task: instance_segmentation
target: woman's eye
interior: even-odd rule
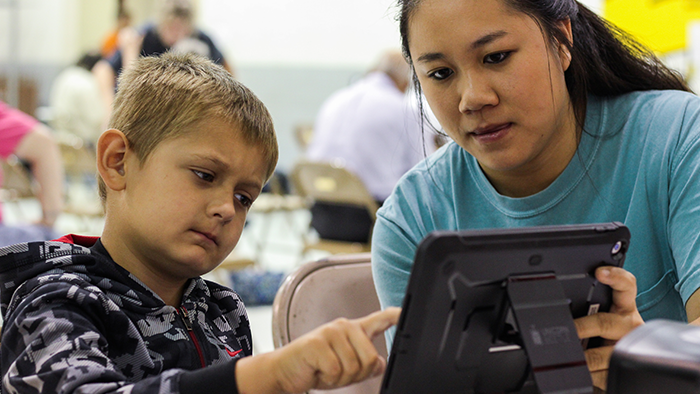
[[[500,52],[496,53],[487,55],[484,59],[484,63],[491,64],[497,64],[502,62],[506,60],[509,56],[511,52]]]
[[[453,70],[446,68],[442,68],[429,73],[427,77],[437,80],[443,80],[447,78],[453,74]]]
[[[242,194],[238,193],[236,193],[235,196],[241,203],[244,207],[248,208],[252,205],[253,201],[252,199]]]
[[[214,178],[214,175],[210,174],[209,173],[197,170],[192,170],[193,173],[198,177],[203,180],[207,182],[213,182]]]

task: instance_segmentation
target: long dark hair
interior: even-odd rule
[[[657,90],[676,90],[691,91],[686,82],[680,74],[664,65],[653,53],[620,29],[605,20],[575,0],[502,0],[514,9],[530,16],[540,27],[544,35],[554,45],[564,43],[568,48],[572,57],[571,64],[565,73],[565,80],[577,120],[582,126],[585,114],[588,93],[600,96],[613,96],[634,91]],[[422,0],[398,0],[400,29],[403,53],[412,65],[409,43],[408,27],[410,18],[416,10]],[[573,45],[558,27],[557,23],[570,18],[572,28]],[[414,84],[420,95],[420,86],[414,72]]]

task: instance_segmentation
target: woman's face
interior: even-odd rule
[[[412,15],[408,26],[409,48],[417,76],[431,108],[448,135],[478,160],[485,173],[500,192],[508,195],[508,179],[516,179],[550,177],[542,189],[564,170],[576,149],[576,123],[564,79],[564,72],[570,64],[569,51],[564,47],[554,48],[533,19],[525,14],[512,10],[500,0],[423,0]],[[561,23],[560,27],[570,34],[569,21]]]

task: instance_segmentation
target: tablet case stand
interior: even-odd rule
[[[506,289],[514,317],[519,329],[521,338],[537,387],[541,393],[592,393],[592,382],[570,310],[569,302],[560,283],[553,274],[546,275],[531,275],[509,276]]]

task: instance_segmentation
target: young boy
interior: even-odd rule
[[[342,386],[382,372],[385,366],[369,339],[397,322],[399,311],[395,308],[354,321],[338,320],[316,330],[276,351],[251,357],[251,334],[244,305],[233,291],[199,277],[213,269],[230,253],[240,237],[248,209],[275,168],[278,151],[271,118],[261,102],[222,68],[196,56],[166,54],[159,58],[141,58],[121,76],[109,128],[99,139],[97,163],[106,218],[104,232],[100,238],[68,236],[58,241],[20,244],[0,249],[0,299],[4,320],[1,347],[2,392],[11,393],[127,392],[132,393],[281,393]]]

